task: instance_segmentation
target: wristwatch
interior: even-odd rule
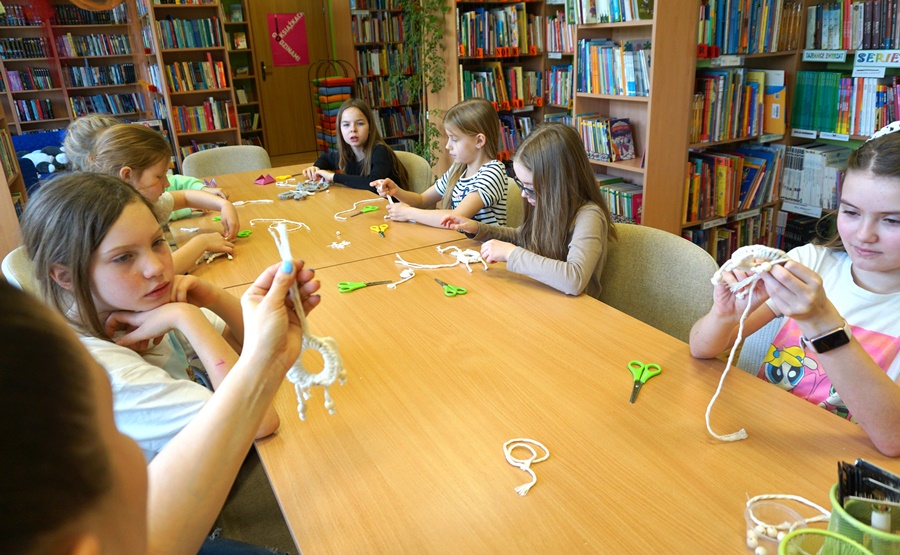
[[[844,319],[843,326],[826,332],[810,339],[802,335],[800,337],[800,342],[804,349],[812,351],[819,354],[825,353],[842,346],[848,344],[853,336],[849,325]]]

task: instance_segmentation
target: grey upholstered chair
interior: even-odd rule
[[[692,324],[711,309],[713,298],[713,286],[710,280],[718,267],[714,259],[703,249],[679,236],[647,226],[621,224],[616,226],[618,240],[609,242],[609,253],[601,278],[602,289],[600,300],[666,333],[687,342]]]
[[[513,178],[507,177],[508,187],[506,205],[506,225],[515,228],[522,224],[524,216],[524,200],[521,195],[521,191],[515,182]]]
[[[434,183],[434,179],[431,166],[424,158],[414,153],[398,150],[394,152],[407,171],[409,181],[408,185],[410,190],[421,194],[426,190]]]
[[[24,291],[40,297],[40,289],[38,284],[34,277],[33,264],[24,247],[20,246],[9,253],[2,261],[1,267],[3,275],[9,283]]]
[[[771,345],[778,331],[780,330],[784,320],[784,316],[778,316],[749,336],[744,339],[738,359],[735,366],[751,374],[756,375],[760,369]]]
[[[182,166],[182,175],[200,178],[232,173],[255,170],[264,170],[272,167],[267,151],[261,147],[253,145],[240,145],[215,148],[193,153],[184,158]]]

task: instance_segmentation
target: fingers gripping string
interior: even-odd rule
[[[506,460],[512,465],[530,474],[532,478],[531,482],[522,485],[515,488],[515,491],[521,496],[525,496],[531,488],[535,485],[537,480],[536,475],[530,465],[541,462],[549,458],[549,450],[541,443],[531,439],[523,438],[516,438],[505,442],[503,447]],[[517,448],[522,448],[528,450],[532,455],[525,459],[518,459],[513,456],[513,451]],[[538,457],[537,452],[532,445],[539,447],[543,451],[543,455]]]
[[[335,414],[335,404],[327,388],[337,381],[342,385],[346,382],[346,371],[343,366],[337,345],[334,339],[329,337],[322,338],[314,336],[310,333],[298,286],[295,281],[290,287],[290,296],[303,330],[303,343],[300,356],[287,373],[287,379],[294,385],[298,400],[298,412],[301,420],[306,420],[306,400],[310,399],[309,389],[313,386],[322,386],[324,391],[324,405],[330,414]],[[280,221],[269,227],[269,232],[273,236],[280,255],[283,261],[293,261],[288,235],[288,231],[284,221]],[[302,352],[305,348],[318,351],[323,357],[324,369],[318,374],[309,374],[302,365]]]

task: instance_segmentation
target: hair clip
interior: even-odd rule
[[[883,127],[872,135],[865,141],[866,143],[897,131],[900,131],[900,120],[891,123]]]

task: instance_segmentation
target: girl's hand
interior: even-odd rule
[[[224,252],[230,254],[234,253],[234,243],[230,241],[218,233],[211,232],[196,236],[203,241],[204,249],[205,251],[216,252]]]
[[[730,290],[730,285],[738,282],[752,275],[752,273],[737,270],[723,273],[724,283],[715,285],[714,296],[713,312],[721,318],[733,319],[737,321],[747,306],[747,296],[740,298]],[[752,313],[769,298],[763,281],[759,279],[754,285]],[[745,288],[743,291],[749,294],[749,289]]]
[[[774,265],[770,271],[762,274],[762,279],[769,297],[773,300],[776,308],[783,314],[800,322],[828,316],[830,321],[840,320],[840,316],[825,294],[821,277],[814,271],[795,261],[789,261],[783,265]]]
[[[202,187],[201,191],[211,194],[215,195],[223,199],[228,199],[228,195],[224,190],[217,187]]]
[[[389,178],[380,180],[376,180],[370,183],[370,186],[375,188],[378,194],[382,197],[395,196],[399,186]]]
[[[413,218],[412,213],[412,209],[408,204],[401,202],[394,202],[387,205],[386,209],[391,220],[396,221],[408,221]]]
[[[178,329],[182,326],[206,323],[211,326],[206,318],[196,306],[182,303],[168,303],[157,308],[144,312],[119,311],[111,312],[105,323],[105,331],[110,338],[116,332],[123,330],[129,332],[115,340],[115,344],[135,349],[142,345],[146,346],[148,341],[159,338],[174,329]]]
[[[240,226],[239,217],[235,208],[228,200],[224,201],[220,211],[222,226],[223,224],[224,231],[223,235],[230,241],[234,240],[239,230]]]
[[[440,225],[443,227],[473,235],[478,232],[478,224],[473,220],[451,214],[447,214],[441,218]]]
[[[498,240],[489,240],[482,245],[481,250],[481,256],[485,261],[490,263],[507,261],[510,253],[516,248],[516,245]]]
[[[315,166],[311,166],[303,170],[303,174],[306,180],[311,181],[315,181],[318,179],[317,174],[319,168]]]
[[[316,173],[317,178],[321,178],[330,183],[333,183],[334,179],[335,172],[326,170],[318,169]]]
[[[314,280],[314,271],[303,269],[303,261],[298,260],[293,263],[281,263],[268,267],[243,295],[241,301],[243,312],[245,333],[241,358],[247,357],[261,368],[270,369],[280,377],[296,362],[301,350],[303,330],[289,296],[289,289],[292,283],[298,284],[304,311],[308,314],[320,302],[321,296],[312,294],[319,289],[320,283]]]
[[[208,282],[194,276],[188,275],[174,275],[170,292],[170,302],[186,303],[199,307],[207,307],[214,303],[222,292],[220,288],[214,286]]]

